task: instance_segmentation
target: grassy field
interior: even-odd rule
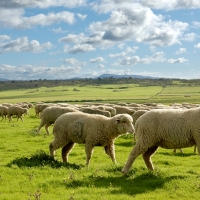
[[[199,169],[200,163],[199,156],[193,153],[193,147],[184,149],[184,154],[179,152],[174,155],[173,150],[159,149],[153,157],[153,161],[155,168],[155,172],[149,172],[146,168],[141,156],[137,158],[128,175],[123,177],[121,170],[124,165],[133,146],[133,139],[132,135],[122,136],[115,141],[116,157],[118,165],[114,165],[111,160],[104,152],[103,147],[95,147],[89,168],[84,167],[85,159],[84,145],[76,145],[69,156],[69,164],[63,165],[61,161],[61,149],[57,150],[55,162],[48,156],[49,152],[48,148],[49,144],[53,139],[53,135],[46,135],[43,127],[40,134],[36,136],[36,131],[41,119],[35,117],[34,109],[31,107],[29,116],[25,116],[24,122],[18,121],[14,117],[12,122],[4,121],[0,121],[0,199],[7,200],[45,200],[49,199],[53,200],[80,199],[88,200],[90,199],[111,200],[115,199],[120,200],[127,200],[131,199],[142,200],[149,200],[174,199],[178,200],[199,199],[200,193],[200,173]],[[26,90],[0,91],[0,103],[7,102],[14,103],[24,101],[33,102],[44,101],[49,102],[68,101],[79,102],[91,100],[95,101],[104,100],[104,102],[137,102],[141,103],[146,102],[158,102],[166,104],[178,102],[200,103],[200,88],[196,87],[171,86],[167,87],[156,86],[142,87],[135,85],[101,85],[103,86],[72,87],[40,88],[36,90]],[[52,132],[52,125],[49,130]]]
[[[14,103],[19,102],[41,102],[39,101],[52,102],[82,102],[90,101],[97,102],[111,102],[115,103],[123,101],[128,103],[132,102],[139,103],[153,102],[166,104],[175,103],[191,102],[192,103],[200,103],[200,87],[196,86],[186,86],[178,84],[177,85],[162,87],[164,86],[141,86],[134,84],[128,84],[124,85],[107,85],[93,86],[91,85],[82,87],[77,85],[76,87],[72,86],[63,86],[48,88],[44,87],[35,89],[28,89],[14,90],[0,91],[0,104],[6,102]]]

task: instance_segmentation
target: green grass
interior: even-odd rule
[[[90,166],[85,168],[85,158],[84,145],[76,144],[69,156],[69,164],[63,164],[61,158],[61,149],[57,150],[55,161],[49,156],[48,145],[53,139],[53,135],[46,135],[43,127],[39,135],[35,134],[40,121],[41,120],[35,117],[34,109],[30,109],[30,116],[25,116],[24,123],[13,118],[13,122],[4,121],[0,121],[1,132],[0,147],[0,199],[8,200],[37,199],[44,200],[49,199],[53,200],[80,199],[107,199],[121,199],[119,200],[130,199],[153,199],[157,200],[164,199],[174,199],[178,200],[199,199],[200,191],[200,173],[199,169],[200,163],[199,156],[193,153],[193,148],[188,148],[184,149],[184,154],[178,153],[174,154],[173,150],[159,149],[153,157],[153,162],[156,170],[150,173],[145,166],[141,156],[137,158],[128,175],[123,177],[121,170],[124,165],[133,146],[133,137],[129,135],[118,138],[115,142],[116,156],[118,165],[114,165],[111,160],[104,152],[103,147],[95,147]],[[49,130],[52,132],[52,125]]]
[[[140,86],[136,84],[120,84],[118,85],[102,85],[98,86],[94,85],[82,86],[62,86],[49,88],[43,87],[35,89],[24,89],[14,90],[0,91],[0,103],[4,103],[7,102],[11,103],[22,102],[38,102],[42,101],[47,102],[65,102],[78,103],[90,101],[97,102],[110,102],[114,103],[123,102],[132,103],[130,102],[139,103],[143,103],[150,102],[167,104],[174,103],[181,103],[185,102],[196,103],[200,103],[200,91],[199,87],[195,86],[191,86],[180,84],[170,86],[170,85],[163,88],[163,86]]]
[[[35,117],[34,109],[32,108],[29,116],[25,116],[24,123],[13,118],[12,122],[4,121],[0,121],[0,199],[7,200],[44,200],[48,199],[55,200],[77,199],[108,200],[114,199],[125,200],[133,199],[140,200],[147,200],[174,199],[178,200],[199,199],[200,193],[200,173],[199,169],[200,163],[199,156],[193,153],[193,148],[188,148],[184,149],[184,154],[178,153],[174,154],[173,150],[159,149],[152,158],[155,169],[153,172],[149,172],[146,168],[141,155],[136,159],[134,164],[129,172],[128,176],[123,176],[121,171],[133,147],[133,137],[129,135],[118,138],[115,142],[116,158],[119,165],[114,165],[105,153],[102,147],[95,147],[90,166],[86,169],[85,164],[85,156],[84,145],[76,144],[69,156],[69,164],[63,164],[61,158],[61,150],[57,149],[55,161],[50,157],[48,148],[49,144],[53,139],[53,135],[46,135],[43,127],[37,136],[36,131],[41,119]],[[7,102],[13,103],[25,101],[32,102],[44,101],[49,102],[61,102],[68,101],[81,103],[85,101],[97,101],[117,103],[118,102],[135,102],[139,103],[150,102],[156,102],[165,104],[186,102],[193,103],[200,103],[200,94],[199,87],[194,86],[188,87],[178,83],[177,85],[164,87],[158,86],[153,86],[141,87],[135,84],[123,85],[80,86],[66,87],[42,88],[27,90],[18,90],[0,91],[0,103]],[[52,132],[52,125],[49,130]]]

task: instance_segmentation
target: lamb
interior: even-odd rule
[[[75,112],[73,113],[67,113],[60,116],[55,122],[53,130],[54,137],[54,141],[50,143],[49,148],[51,157],[55,155],[55,150],[62,147],[62,158],[63,162],[68,162],[68,155],[74,146],[75,142],[80,144],[83,143],[85,144],[86,160],[86,166],[88,166],[95,146],[103,146],[107,155],[109,156],[114,163],[116,163],[114,146],[114,142],[117,137],[128,132],[133,134],[134,128],[132,124],[132,117],[127,114],[120,114],[110,118],[102,115],[82,113]]]
[[[161,109],[153,110],[149,111],[143,115],[136,121],[135,128],[135,134],[137,139],[135,147],[133,148],[123,169],[122,168],[122,173],[127,174],[132,165],[134,161],[139,155],[143,154],[143,158],[148,169],[150,170],[154,170],[153,163],[152,165],[151,156],[157,151],[158,147],[162,147],[168,149],[173,149],[189,147],[197,145],[197,150],[200,155],[200,136],[199,132],[200,128],[200,108],[195,108],[187,110],[183,109]]]
[[[70,112],[76,112],[77,110],[73,108],[62,107],[58,106],[49,106],[51,107],[46,107],[42,112],[40,116],[41,119],[40,124],[37,131],[37,133],[38,135],[40,130],[45,124],[45,129],[47,134],[50,135],[48,128],[51,124],[55,124],[54,123],[59,116],[65,113]]]
[[[4,117],[6,121],[6,117],[8,113],[8,107],[6,106],[0,106],[0,114],[2,118],[3,121]]]
[[[8,117],[9,121],[12,121],[12,116],[15,115],[17,116],[17,122],[19,118],[22,120],[23,123],[23,117],[22,119],[23,115],[24,114],[28,114],[28,109],[19,107],[20,106],[12,106],[8,107]]]

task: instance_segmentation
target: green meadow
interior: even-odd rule
[[[178,84],[163,86],[159,85],[151,86],[143,86],[136,84],[119,84],[111,85],[113,84],[97,85],[91,85],[83,86],[79,85],[73,86],[42,87],[34,89],[22,89],[12,90],[0,91],[0,103],[8,102],[12,103],[21,102],[33,102],[33,103],[42,101],[45,102],[62,102],[81,103],[89,101],[96,102],[102,102],[115,103],[122,102],[131,103],[129,102],[142,103],[151,102],[167,104],[174,103],[184,103],[182,102],[199,103],[200,101],[200,87],[195,85],[190,86],[182,84],[176,83]]]
[[[0,199],[5,200],[77,200],[81,199],[86,200],[111,200],[115,199],[120,200],[147,200],[151,199],[155,200],[168,199],[185,200],[192,199],[197,200],[200,196],[200,162],[199,155],[193,153],[193,147],[183,149],[184,153],[173,153],[173,150],[169,150],[160,148],[152,158],[155,169],[153,172],[149,172],[146,167],[141,156],[137,158],[127,176],[122,175],[121,171],[134,145],[133,136],[129,135],[122,136],[116,139],[115,144],[116,157],[118,164],[114,165],[111,160],[104,152],[103,147],[95,147],[89,168],[85,167],[85,156],[84,145],[80,144],[76,144],[69,156],[69,163],[63,164],[61,158],[61,149],[57,149],[55,160],[50,157],[48,148],[49,144],[53,139],[52,130],[53,126],[50,127],[51,136],[46,134],[43,126],[39,135],[35,134],[41,120],[35,116],[34,108],[30,108],[29,115],[24,116],[24,122],[18,121],[14,117],[12,122],[6,121],[0,121]],[[153,102],[166,104],[175,103],[200,103],[200,87],[193,85],[190,86],[179,84],[171,86],[142,86],[134,84],[119,85],[83,86],[75,86],[43,87],[35,89],[24,89],[0,91],[0,104],[5,102],[9,103],[24,102],[61,102],[78,103],[82,104],[89,101],[107,103],[130,102],[140,103]]]

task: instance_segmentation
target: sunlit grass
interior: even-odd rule
[[[127,199],[158,199],[156,200],[165,199],[198,199],[200,194],[200,177],[199,164],[200,166],[199,156],[193,153],[193,147],[184,149],[184,154],[178,152],[174,155],[173,150],[159,149],[152,159],[156,170],[152,172],[148,171],[141,156],[138,157],[129,172],[128,176],[123,176],[121,170],[126,161],[131,150],[134,144],[132,135],[123,136],[115,140],[116,159],[119,165],[114,165],[111,160],[104,152],[103,147],[95,147],[89,168],[85,167],[85,152],[83,144],[76,144],[69,156],[69,164],[63,164],[61,158],[61,149],[57,149],[55,160],[49,157],[48,145],[53,139],[53,135],[46,135],[45,130],[41,129],[40,135],[35,135],[40,119],[34,116],[34,110],[30,109],[30,116],[25,116],[24,123],[13,118],[13,122],[3,121],[0,122],[1,131],[0,150],[0,199],[14,200],[29,199],[49,199],[53,200],[80,199],[118,199],[122,200]]]

